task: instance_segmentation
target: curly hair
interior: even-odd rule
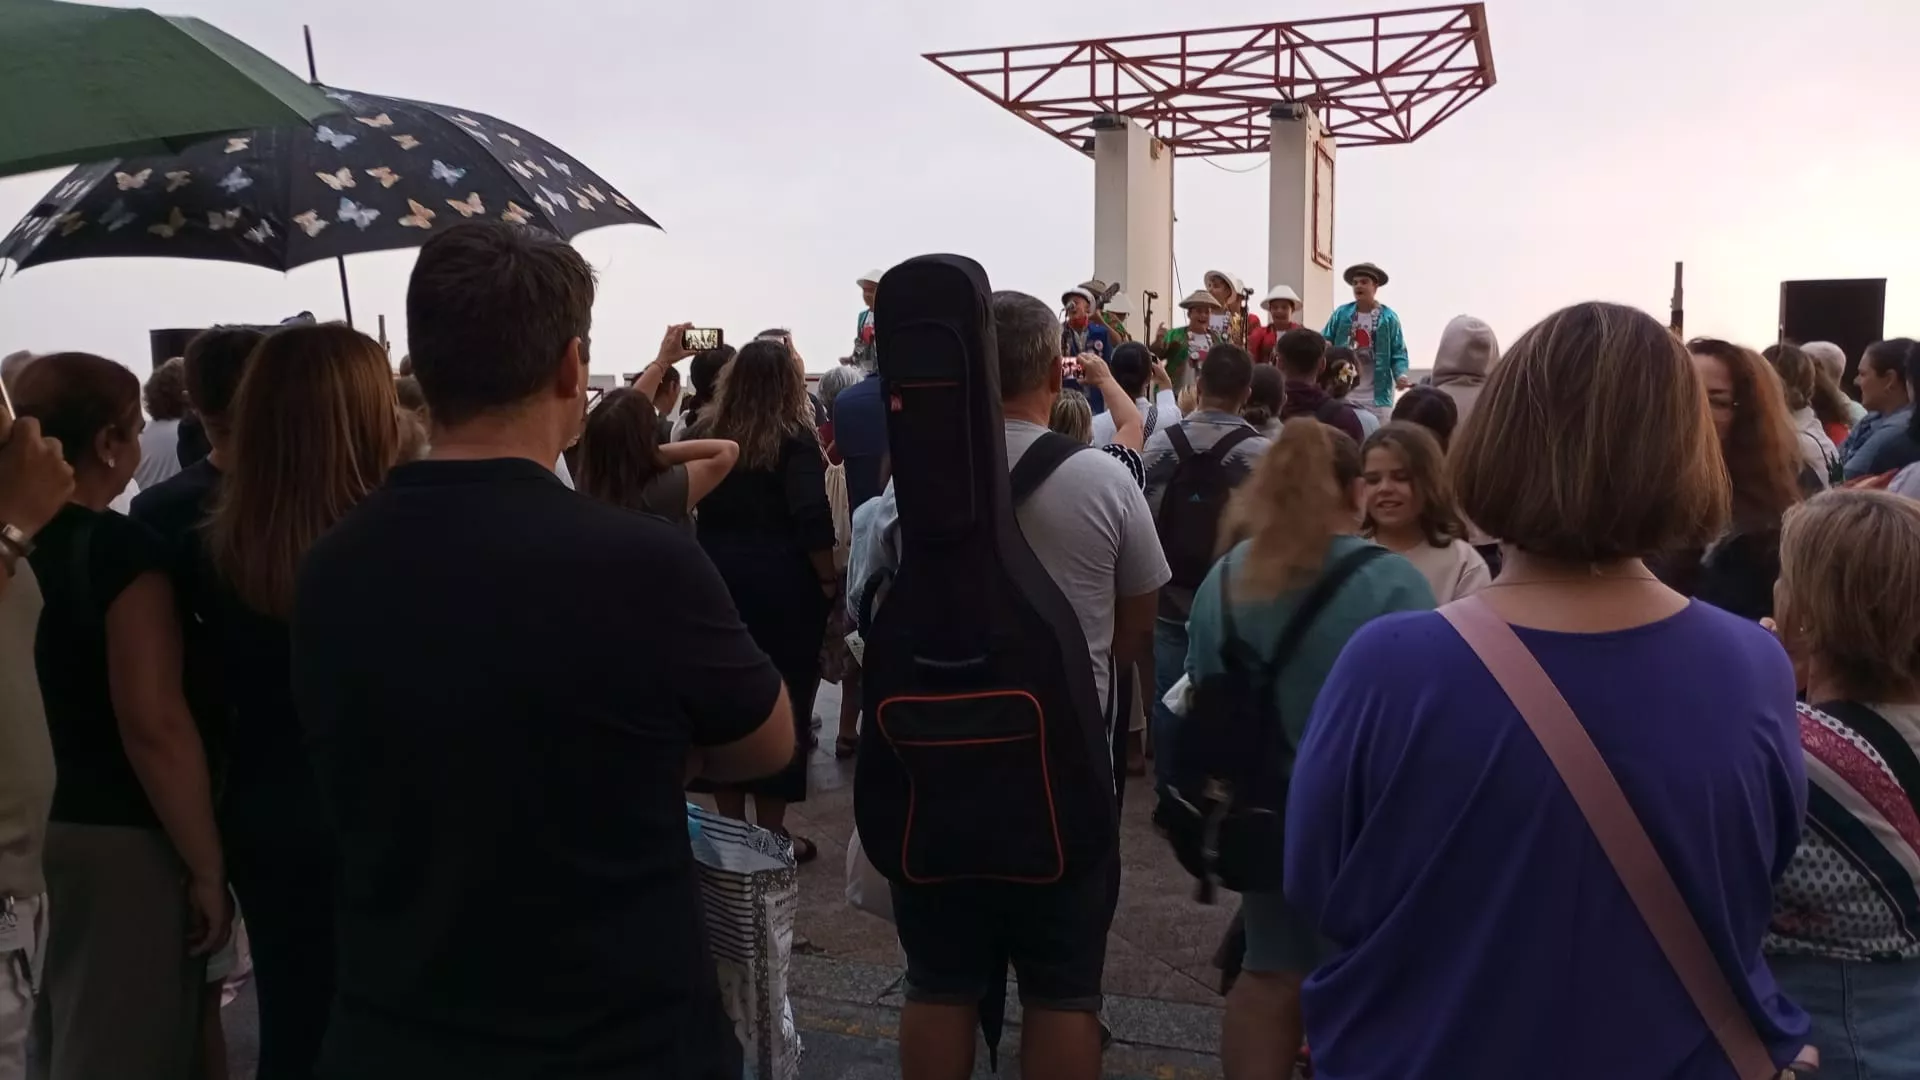
[[[779,339],[758,339],[744,346],[720,375],[712,406],[701,415],[700,436],[728,439],[740,444],[740,469],[772,469],[779,464],[783,442],[803,432],[816,439],[812,406],[802,374],[790,349]]]
[[[1297,417],[1283,423],[1280,433],[1230,499],[1219,528],[1219,549],[1223,553],[1242,540],[1250,542],[1233,582],[1233,600],[1244,602],[1270,599],[1317,578],[1334,536],[1351,531],[1355,512],[1354,483],[1362,474],[1359,449],[1350,437],[1310,417]]]

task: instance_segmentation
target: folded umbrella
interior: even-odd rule
[[[160,16],[148,10],[104,7],[48,0],[0,0],[0,176],[112,157],[171,153],[220,132],[266,125],[293,125],[313,120],[338,108],[302,79],[250,47],[198,19]]]
[[[453,223],[484,217],[540,226],[569,239],[596,226],[657,223],[602,177],[531,132],[482,113],[434,104],[319,87],[339,110],[314,124],[245,129],[195,145],[178,155],[106,161],[73,170],[0,243],[0,259],[12,259],[21,269],[61,260],[129,256],[192,258],[246,263],[281,270],[339,256],[417,246]]]

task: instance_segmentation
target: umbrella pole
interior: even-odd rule
[[[336,256],[336,261],[342,296],[344,316],[349,327],[354,327],[349,282],[344,256]],[[303,34],[310,84],[319,85],[313,42],[310,26],[303,24]]]

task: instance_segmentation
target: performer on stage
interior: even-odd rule
[[[1269,316],[1267,324],[1252,331],[1249,336],[1249,352],[1257,363],[1277,363],[1276,352],[1279,337],[1289,330],[1302,327],[1296,319],[1302,307],[1302,301],[1291,287],[1279,284],[1269,292],[1262,304]]]
[[[1214,317],[1222,313],[1222,307],[1207,291],[1196,291],[1180,304],[1190,317],[1188,325],[1170,331],[1163,326],[1157,331],[1151,351],[1165,363],[1176,390],[1184,389],[1191,381],[1193,373],[1215,341],[1216,332],[1212,325]]]
[[[1227,316],[1225,332],[1226,340],[1244,348],[1248,346],[1250,334],[1261,325],[1260,318],[1246,310],[1246,295],[1244,287],[1237,277],[1220,270],[1208,270],[1204,278],[1206,289]]]
[[[1347,399],[1351,404],[1371,410],[1379,419],[1387,420],[1394,401],[1394,391],[1412,385],[1407,373],[1410,361],[1400,322],[1395,312],[1377,301],[1377,290],[1388,283],[1388,274],[1373,263],[1360,263],[1345,270],[1344,279],[1352,287],[1355,300],[1337,308],[1322,331],[1332,346],[1351,348],[1355,353],[1360,378]]]
[[[1107,327],[1094,318],[1095,296],[1092,291],[1083,287],[1075,287],[1062,294],[1063,316],[1062,356],[1070,357],[1090,354],[1105,359],[1111,355],[1112,341]]]

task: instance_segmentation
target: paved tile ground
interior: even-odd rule
[[[1219,1076],[1217,1049],[1221,1004],[1211,958],[1234,908],[1231,893],[1210,907],[1193,900],[1193,884],[1149,826],[1150,794],[1145,780],[1132,780],[1122,827],[1123,873],[1119,907],[1109,939],[1105,981],[1108,994],[1106,1017],[1116,1039],[1106,1058],[1106,1076],[1118,1080],[1201,1080]],[[804,1080],[877,1080],[897,1076],[898,981],[902,966],[897,940],[887,923],[848,907],[844,899],[846,845],[852,832],[852,765],[832,759],[839,703],[836,687],[824,685],[815,706],[823,721],[811,766],[809,799],[789,810],[789,830],[817,842],[820,858],[803,868],[791,995],[805,1047]],[[257,1036],[251,992],[225,1009],[234,1078],[251,1077]],[[988,1073],[983,1051],[975,1074],[1019,1080],[1017,1017],[1010,1017],[998,1074]]]

